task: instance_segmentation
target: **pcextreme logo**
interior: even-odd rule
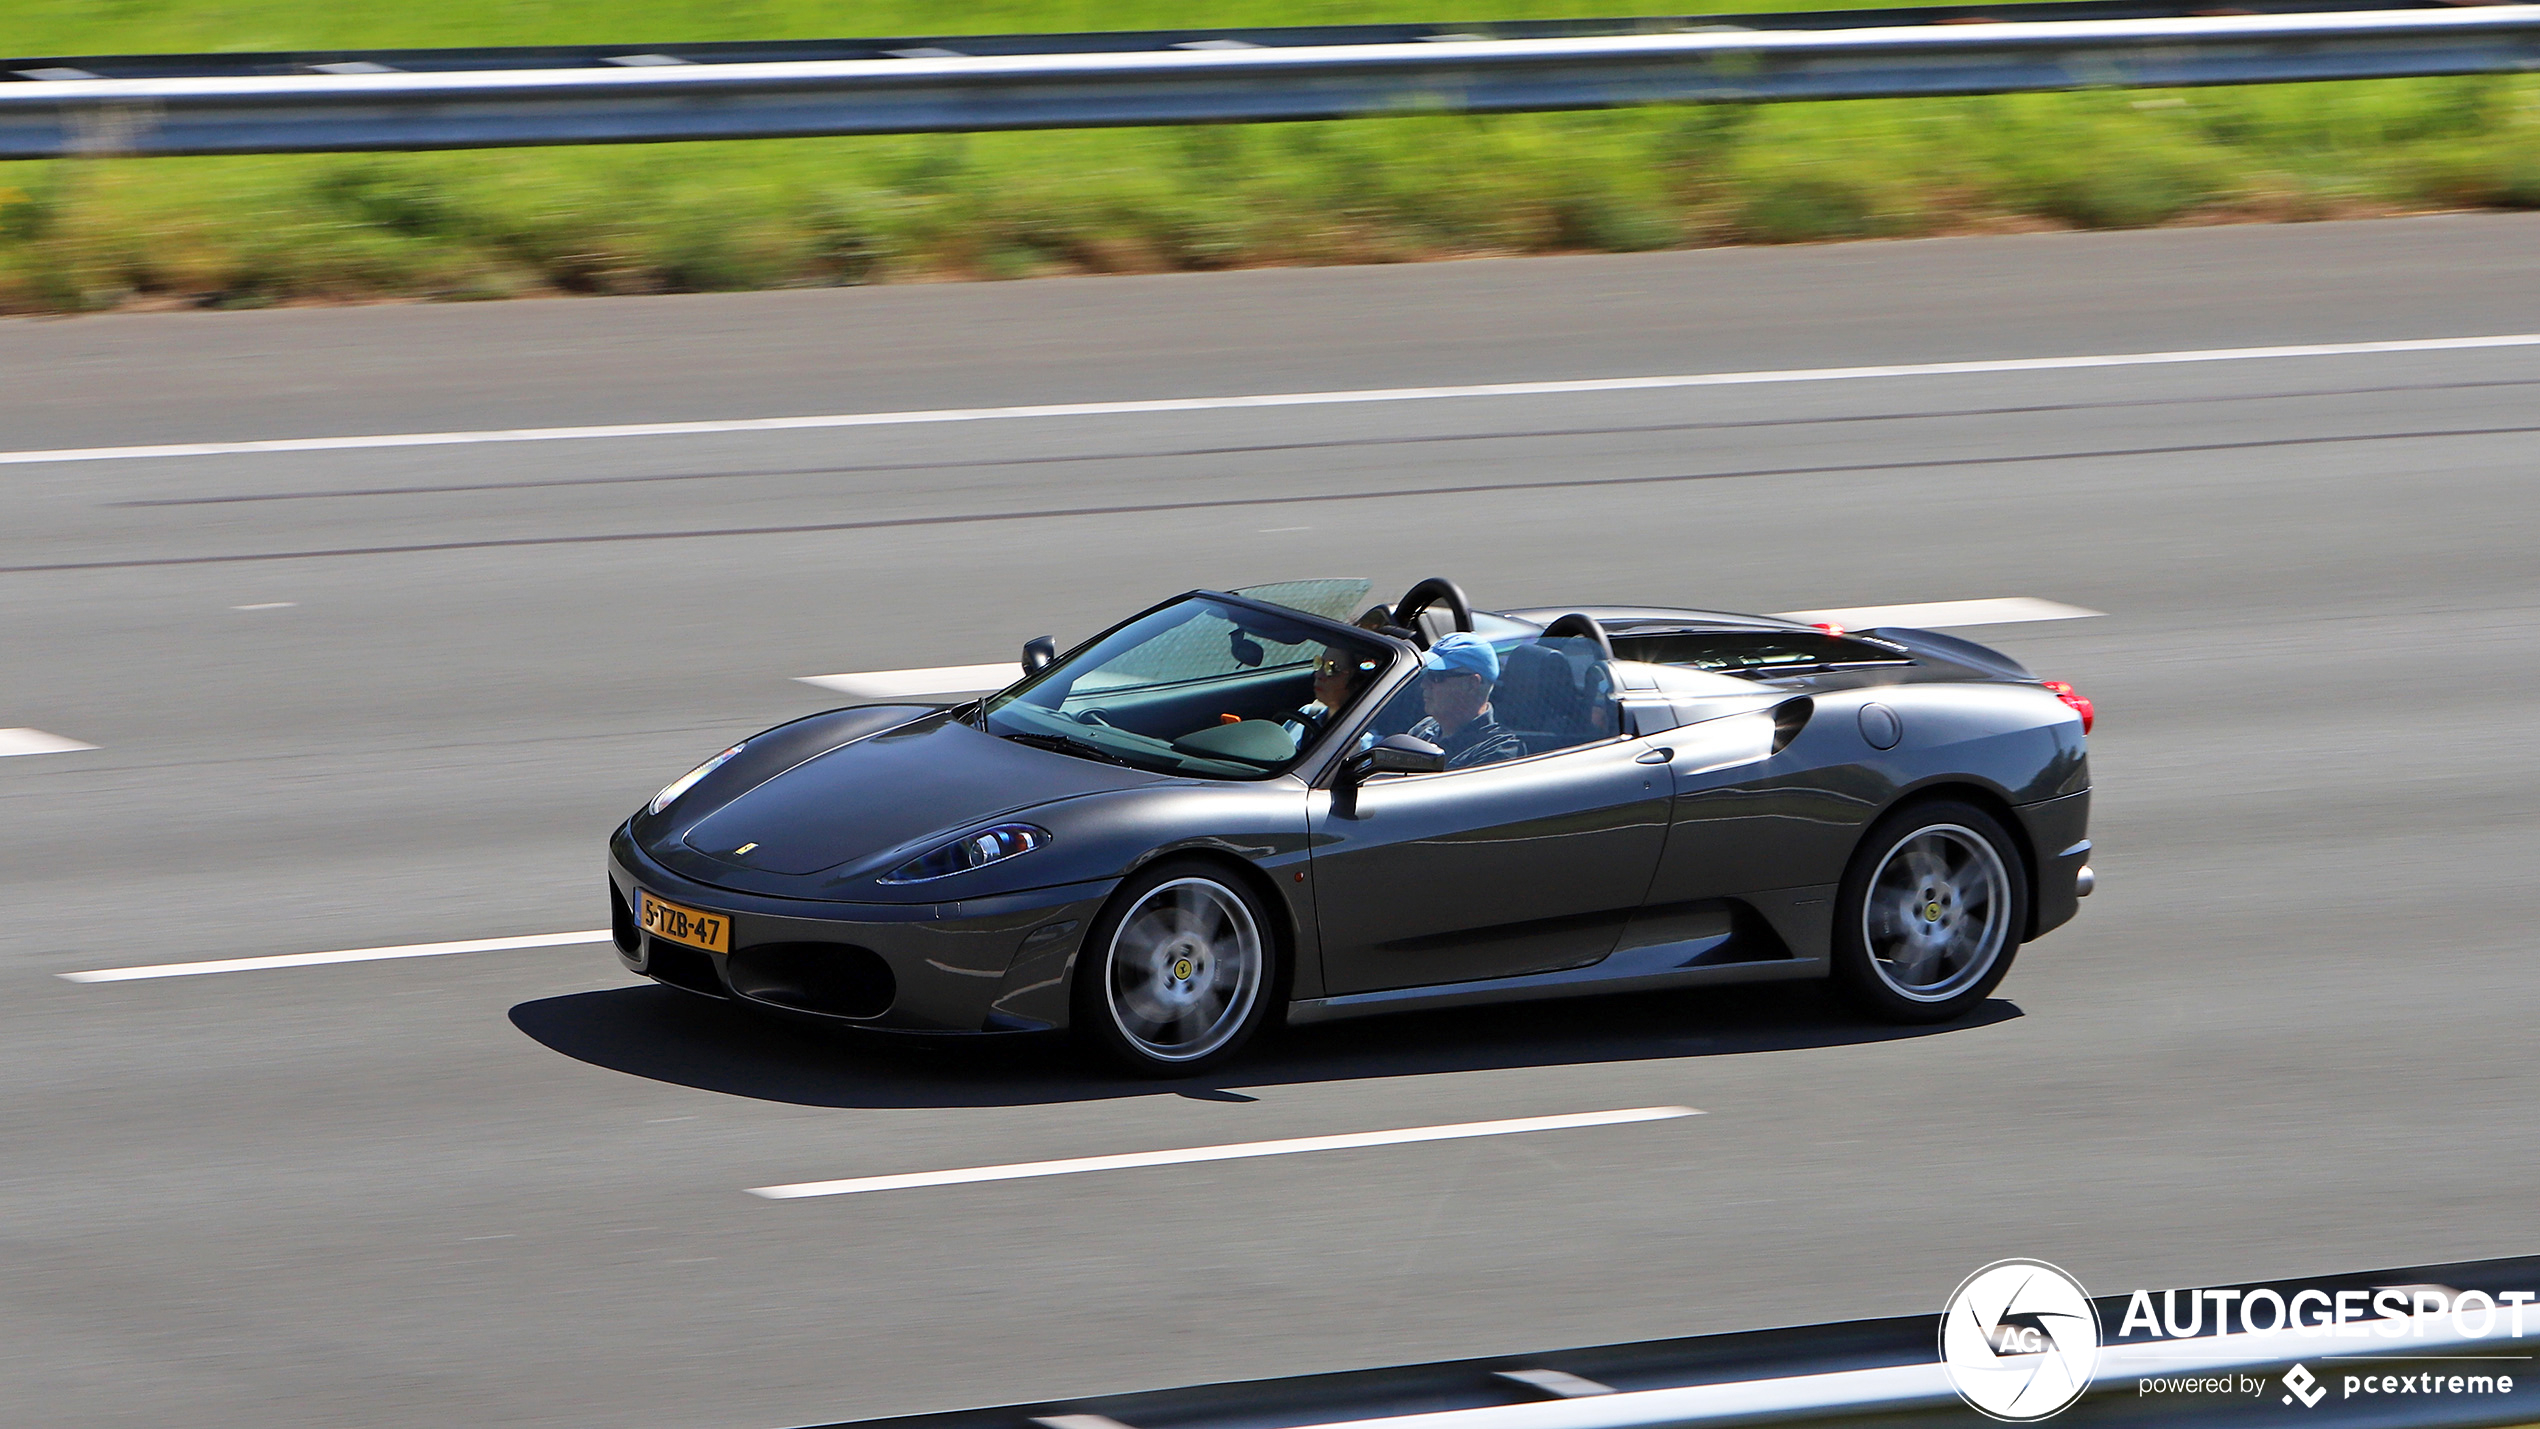
[[[1971,1408],[2001,1422],[2027,1422],[2045,1419],[2065,1409],[2090,1386],[2098,1361],[2101,1328],[2096,1309],[2078,1281],[2059,1268],[2039,1261],[2012,1259],[1987,1265],[1966,1279],[1946,1303],[1939,1332],[1939,1355],[1954,1389]]]
[[[2283,1403],[2292,1404],[2298,1398],[2304,1408],[2316,1407],[2327,1392],[2307,1366],[2297,1362],[2283,1377],[2283,1384],[2289,1392],[2283,1398]]]

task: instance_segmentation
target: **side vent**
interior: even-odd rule
[[[1771,753],[1778,755],[1796,738],[1812,717],[1814,710],[1813,698],[1802,697],[1781,703],[1773,709],[1774,731]]]

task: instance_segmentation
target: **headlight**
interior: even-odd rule
[[[1047,830],[1028,824],[1013,823],[995,826],[966,836],[904,864],[878,881],[888,884],[908,884],[939,879],[1025,854],[1048,844],[1053,837]]]
[[[741,752],[746,745],[746,741],[722,752],[663,788],[648,804],[648,813],[658,815],[708,775]]]

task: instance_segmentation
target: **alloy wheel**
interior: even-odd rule
[[[1984,978],[2008,943],[2012,902],[2009,874],[1991,842],[1975,830],[1956,824],[1934,824],[1915,829],[1891,847],[1872,873],[1861,909],[1863,943],[1877,977],[1899,996],[1918,1002],[1944,1002]]]
[[[1247,904],[1231,890],[1207,878],[1187,877],[1168,880],[1145,892],[1122,916],[1110,944],[1106,977],[1107,1003],[1114,1026],[1136,1051],[1161,1063],[1199,1061],[1220,1049],[1242,1029],[1261,994],[1265,959],[1262,933]]]

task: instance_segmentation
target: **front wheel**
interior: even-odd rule
[[[2016,843],[1996,818],[1978,807],[1953,800],[1914,804],[1879,821],[1857,850],[1843,880],[1833,950],[1835,979],[1857,1007],[1884,1020],[1919,1024],[1951,1020],[1983,1001],[2006,975],[2017,951],[2027,915],[2026,878]]]
[[[1097,921],[1079,957],[1072,993],[1072,1023],[1079,1036],[1124,1067],[1143,1076],[1186,1076],[1208,1071],[1232,1058],[1263,1022],[1275,991],[1275,948],[1260,901],[1237,880],[1204,863],[1178,862],[1147,869],[1124,884]]]

